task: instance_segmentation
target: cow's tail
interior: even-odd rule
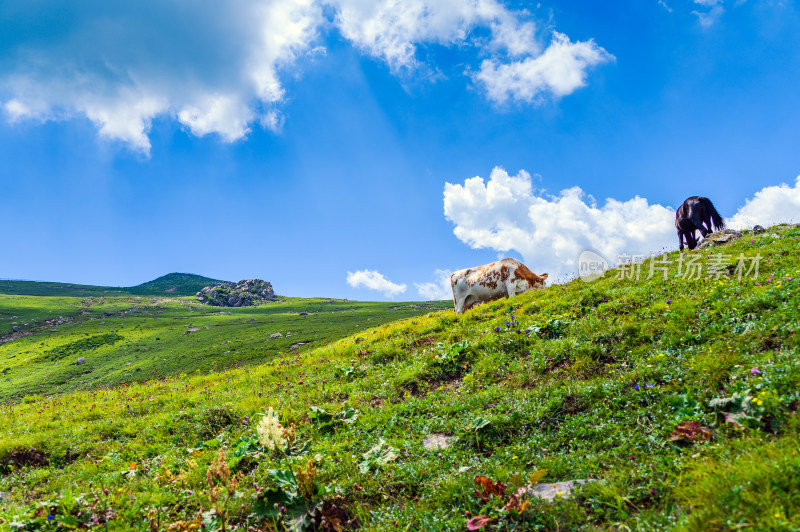
[[[706,199],[706,206],[708,207],[714,226],[716,230],[725,229],[725,222],[714,206],[710,200]]]

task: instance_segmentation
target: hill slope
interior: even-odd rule
[[[69,298],[0,295],[0,401],[33,393],[57,393],[83,388],[113,385],[181,374],[202,373],[243,365],[256,365],[291,351],[308,349],[379,324],[448,307],[450,302],[438,302],[404,305],[393,303],[357,302],[329,299],[286,298],[268,305],[237,308],[210,307],[186,298],[142,297],[137,296]]]
[[[216,284],[221,283],[226,281],[217,280],[193,274],[179,273],[171,273],[148,282],[132,287],[124,289],[129,293],[139,295],[159,295],[182,296],[193,296],[205,287]]]
[[[60,297],[92,297],[134,295],[156,295],[172,297],[187,296],[193,296],[204,287],[218,283],[225,282],[193,274],[177,273],[171,273],[148,282],[131,287],[111,287],[53,282],[10,280],[0,280],[0,294]]]
[[[579,529],[784,530],[800,528],[800,460],[798,440],[798,323],[800,259],[797,228],[780,228],[778,240],[768,235],[747,236],[718,248],[679,255],[673,252],[643,265],[641,278],[608,276],[589,285],[580,281],[480,306],[458,318],[450,310],[380,326],[325,346],[276,358],[261,366],[198,377],[184,377],[53,397],[34,396],[0,411],[1,491],[8,492],[0,518],[30,528],[96,523],[119,528],[156,530],[310,528],[338,530],[360,527],[370,530],[575,530]],[[550,503],[528,494],[527,485],[596,479],[573,494],[556,483],[563,496]],[[279,417],[264,425],[259,443],[254,427],[272,407]],[[759,263],[758,279],[738,274],[739,257],[745,270]],[[446,442],[446,447],[432,448],[431,441]],[[696,279],[696,264],[707,269]]]

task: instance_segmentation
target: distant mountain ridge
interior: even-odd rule
[[[15,280],[0,280],[0,294],[19,295],[76,297],[93,296],[151,295],[172,296],[193,296],[207,286],[228,282],[193,274],[175,272],[165,275],[151,281],[131,287],[113,287],[53,282]]]
[[[148,282],[132,287],[123,289],[133,294],[140,295],[148,295],[157,294],[187,296],[192,296],[206,287],[213,285],[228,282],[226,281],[213,279],[193,274],[183,273],[171,273]]]

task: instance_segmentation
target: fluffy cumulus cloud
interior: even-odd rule
[[[433,45],[453,48],[467,69],[457,74],[470,76],[492,101],[540,102],[545,97],[561,98],[586,84],[588,70],[612,57],[591,40],[573,42],[566,36],[538,26],[531,12],[511,10],[498,0],[256,0],[195,4],[171,0],[60,3],[6,0],[0,8],[0,74],[0,105],[8,121],[89,118],[103,137],[122,141],[146,154],[150,149],[149,131],[154,118],[164,116],[177,120],[193,135],[217,134],[224,141],[234,141],[247,135],[254,125],[275,129],[281,125],[280,105],[286,97],[281,79],[305,55],[320,49],[326,34],[333,28],[365,53],[386,62],[394,73],[438,71],[419,50]]]
[[[162,114],[175,118],[196,136],[215,133],[228,142],[245,136],[254,121],[275,125],[275,107],[283,98],[279,72],[309,50],[316,38],[322,15],[320,6],[312,0],[236,0],[226,3],[200,5],[177,1],[149,0],[45,5],[18,0],[3,3],[1,20],[14,20],[0,51],[0,97],[9,120],[53,120],[84,116],[96,124],[101,136],[119,140],[143,152],[150,151],[148,133],[153,119]]]
[[[452,291],[450,283],[450,278],[453,272],[450,270],[437,269],[434,274],[434,282],[414,283],[420,296],[426,300],[444,300],[452,298]]]
[[[784,183],[778,186],[769,186],[760,190],[739,209],[735,215],[728,220],[728,225],[732,228],[750,228],[756,224],[764,226],[772,225],[783,222],[800,222],[800,176],[798,176],[793,187]]]
[[[575,275],[578,256],[584,251],[592,251],[600,254],[612,265],[636,256],[643,256],[678,247],[674,224],[675,208],[654,204],[639,196],[623,201],[608,198],[602,205],[578,187],[569,188],[556,195],[550,195],[534,188],[530,175],[524,170],[513,176],[500,167],[493,170],[487,183],[480,177],[469,178],[462,184],[446,184],[444,192],[444,215],[455,225],[454,232],[458,238],[473,248],[495,249],[501,255],[513,250],[521,254],[527,265],[537,273],[550,273],[550,279]],[[747,227],[757,224],[766,225],[779,222],[800,220],[800,176],[793,188],[785,184],[767,187],[755,194],[728,222],[733,227]]]
[[[489,98],[502,104],[509,99],[526,102],[538,102],[547,95],[559,97],[565,96],[586,85],[587,72],[590,67],[607,61],[613,58],[604,50],[591,41],[572,43],[565,34],[555,33],[551,42],[542,54],[528,56],[523,59],[505,63],[499,60],[489,59],[483,61],[479,72],[475,75],[475,79],[483,84]]]
[[[397,284],[392,282],[377,271],[373,270],[360,270],[353,272],[347,271],[347,283],[354,288],[359,288],[363,287],[376,292],[382,292],[385,296],[390,298],[406,292],[407,284]]]
[[[549,43],[543,38],[547,33],[540,30],[527,12],[511,12],[500,2],[493,0],[410,0],[403,2],[388,0],[365,2],[358,0],[331,0],[339,9],[336,21],[343,34],[367,53],[384,59],[395,70],[419,66],[416,53],[418,45],[435,44],[467,48],[476,47],[488,56],[471,75],[474,81],[483,88],[488,98],[499,103],[514,100],[528,103],[540,101],[547,96],[562,97],[585,85],[588,69],[614,58],[592,40],[573,42],[564,34],[551,31]]]

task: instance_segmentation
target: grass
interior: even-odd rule
[[[18,326],[17,339],[0,344],[0,400],[12,400],[31,393],[53,393],[161,378],[169,375],[202,373],[238,366],[259,364],[290,352],[306,350],[378,324],[452,306],[448,301],[410,304],[357,302],[329,299],[282,298],[277,302],[255,307],[225,308],[201,305],[193,298],[111,297],[74,298],[0,295],[0,335],[15,339],[13,328]],[[82,365],[75,364],[80,357],[86,359]]]
[[[458,317],[450,310],[409,317],[298,350],[276,352],[246,367],[195,375],[179,375],[54,395],[32,394],[0,407],[0,491],[7,492],[0,515],[8,527],[31,530],[99,526],[120,530],[274,529],[463,530],[469,525],[487,530],[730,530],[791,530],[800,528],[798,477],[798,310],[800,299],[799,228],[776,227],[781,239],[751,234],[723,246],[684,254],[711,265],[716,255],[734,263],[729,275],[691,279],[678,276],[678,253],[669,253],[668,279],[647,278],[647,262],[640,280],[608,276],[591,284],[579,281],[480,306]],[[595,478],[569,498],[549,503],[515,489],[536,481],[555,482]],[[748,265],[759,254],[760,278],[736,280],[735,266],[740,253]],[[282,425],[258,440],[255,428],[271,407]],[[180,301],[164,308],[177,329],[188,309]],[[449,447],[429,451],[421,442],[432,433],[449,438]],[[199,333],[177,334],[166,352],[181,349]],[[245,315],[190,315],[189,320],[241,320]],[[271,332],[269,320],[253,325],[253,337]],[[257,346],[244,343],[241,356],[258,356]],[[115,334],[132,334],[127,324]],[[95,348],[116,349],[121,342]]]
[[[0,294],[13,295],[83,297],[107,297],[133,295],[145,296],[154,295],[170,297],[181,296],[193,296],[204,287],[219,283],[223,281],[213,279],[193,274],[171,273],[148,282],[131,287],[111,287],[52,282],[12,280],[0,280]]]

